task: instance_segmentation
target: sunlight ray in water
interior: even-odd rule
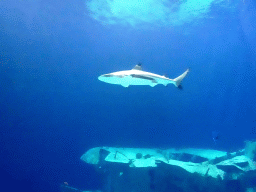
[[[185,23],[190,22],[196,19],[207,17],[207,14],[210,10],[211,6],[215,3],[222,3],[224,0],[215,1],[217,0],[188,0],[184,1],[174,0],[171,1],[167,0],[146,0],[142,1],[138,0],[107,0],[105,1],[91,0],[87,2],[87,7],[90,12],[91,16],[95,19],[105,24],[128,24],[135,27],[142,24],[155,24],[161,26],[170,26],[181,25]]]

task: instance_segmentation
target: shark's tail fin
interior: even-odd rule
[[[184,78],[185,78],[189,71],[189,69],[187,69],[183,74],[172,80],[175,82],[175,86],[179,88],[180,89],[182,89],[181,83]]]

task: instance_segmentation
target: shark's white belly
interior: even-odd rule
[[[129,75],[130,76],[118,77],[113,77],[108,79],[107,82],[108,83],[113,84],[117,84],[121,85],[125,87],[127,87],[131,85],[148,85],[153,87],[158,84],[162,84],[166,86],[167,84],[172,83],[172,81],[158,78],[154,78],[154,80],[145,79],[133,77]]]
[[[121,83],[122,86],[126,87],[130,85],[147,85],[154,86],[158,84],[159,83],[155,83],[154,81],[154,83],[150,80],[138,78],[130,77],[132,76],[128,76],[121,79],[122,82]]]

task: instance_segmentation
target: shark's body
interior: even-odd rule
[[[131,85],[149,85],[153,87],[158,84],[162,84],[166,86],[171,83],[175,85],[176,87],[181,88],[180,82],[181,84],[181,82],[185,77],[189,71],[190,70],[186,70],[183,74],[178,77],[174,79],[169,79],[168,77],[148,72],[142,70],[141,65],[142,64],[137,64],[132,70],[120,71],[102,75],[98,77],[99,80],[107,83],[114,84],[118,84],[124,86],[122,87],[127,87]]]

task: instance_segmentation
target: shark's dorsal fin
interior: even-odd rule
[[[141,63],[140,63],[136,65],[133,69],[136,70],[142,70]]]

